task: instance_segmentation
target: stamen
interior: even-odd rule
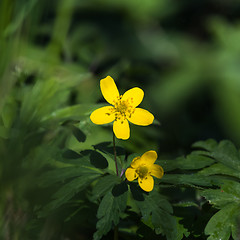
[[[149,171],[148,172],[148,167],[145,165],[140,165],[137,169],[136,171],[138,174],[141,180],[142,179],[147,179]]]
[[[117,96],[117,101],[114,101],[115,121],[116,120],[122,120],[122,124],[124,119],[125,120],[127,118],[131,118],[131,116],[135,109],[131,106],[131,103],[133,103],[133,98],[128,99],[124,100],[122,100],[122,96],[121,94],[118,98]]]

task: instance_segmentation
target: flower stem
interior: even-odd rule
[[[119,175],[118,172],[117,157],[116,150],[115,139],[115,135],[113,131],[113,144],[114,158],[116,168],[116,172],[117,176]],[[118,226],[115,226],[114,229],[114,240],[118,240]]]
[[[119,227],[115,226],[114,231],[114,240],[118,240],[118,228]]]
[[[115,139],[115,135],[113,131],[113,144],[114,158],[116,169],[116,173],[118,177],[118,172],[117,157],[116,150]]]

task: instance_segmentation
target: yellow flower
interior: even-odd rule
[[[128,181],[132,181],[138,178],[138,182],[140,186],[144,191],[149,192],[153,190],[154,182],[152,175],[158,178],[162,178],[164,173],[163,169],[160,165],[154,164],[157,158],[157,153],[152,150],[145,153],[140,157],[138,157],[134,158],[132,162],[130,167],[126,169],[125,175]]]
[[[140,108],[136,108],[142,101],[144,94],[143,90],[137,87],[135,87],[127,91],[122,95],[120,95],[117,87],[113,79],[109,76],[108,76],[100,81],[100,85],[101,91],[106,101],[113,106],[108,106],[102,107],[92,112],[90,116],[91,121],[96,124],[105,124],[114,121],[113,125],[113,129],[114,133],[117,138],[127,140],[130,136],[130,130],[128,120],[132,123],[137,125],[146,126],[152,124],[154,117],[151,113],[144,109]]]

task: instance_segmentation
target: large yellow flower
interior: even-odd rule
[[[154,164],[157,158],[157,153],[152,150],[145,153],[140,157],[138,157],[134,158],[132,162],[130,167],[126,169],[125,175],[128,180],[128,181],[132,181],[138,178],[138,182],[140,186],[144,191],[149,192],[153,190],[154,182],[152,175],[158,178],[162,178],[164,173],[163,169],[160,165]]]
[[[140,108],[136,108],[141,102],[143,98],[144,94],[143,90],[137,87],[135,87],[127,91],[122,95],[120,95],[117,87],[113,79],[109,76],[108,76],[100,81],[100,85],[101,91],[106,101],[113,106],[108,106],[102,107],[96,110],[91,114],[90,118],[93,123],[98,124],[105,124],[114,121],[113,126],[113,130],[116,137],[120,139],[128,139],[130,136],[130,130],[128,121],[137,125],[146,126],[152,124],[154,117],[151,113],[144,109]]]

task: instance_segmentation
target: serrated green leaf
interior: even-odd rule
[[[171,171],[177,169],[189,170],[200,169],[210,165],[214,163],[215,161],[215,160],[206,156],[203,156],[195,154],[191,154],[186,157],[180,157],[174,160],[168,160],[162,161],[164,160],[159,161],[159,163],[163,168],[165,172]]]
[[[97,199],[101,197],[107,193],[105,192],[107,192],[111,191],[114,186],[115,185],[121,182],[121,178],[115,175],[107,175],[102,177],[101,177],[93,188],[92,195],[93,195],[93,199]]]
[[[210,158],[205,156],[201,156],[194,154],[189,154],[185,159],[181,159],[180,157],[179,161],[177,158],[177,160],[179,163],[179,168],[184,170],[197,169],[203,168],[212,164],[215,162],[214,160]]]
[[[200,148],[204,149],[208,151],[213,151],[217,145],[217,142],[213,139],[209,139],[205,141],[200,141],[196,142],[191,146],[195,148]]]
[[[197,186],[210,186],[213,184],[211,179],[210,178],[206,178],[205,176],[197,174],[165,174],[161,180],[161,182],[174,184],[178,185],[180,184],[192,186],[192,187]]]
[[[214,205],[214,206],[219,208],[223,207],[229,203],[232,203],[234,199],[234,195],[230,194],[226,192],[221,189],[207,189],[209,190],[204,190],[200,192],[201,196],[205,197],[209,202],[209,203]]]
[[[240,183],[235,181],[229,180],[224,180],[224,184],[222,185],[222,189],[223,191],[234,195],[234,199],[235,201],[240,200]]]
[[[190,233],[181,223],[180,225],[180,221],[183,219],[179,218],[176,217],[177,221],[177,240],[181,240],[184,236],[187,237],[191,234]]]
[[[234,218],[235,222],[236,223],[231,226],[232,232],[232,236],[234,240],[239,240],[240,238],[240,227],[239,229],[240,221],[240,217],[238,213],[236,213],[236,217],[235,220]],[[240,210],[239,208],[238,211]]]
[[[192,155],[196,155],[203,156],[207,157],[212,158],[211,153],[211,152],[203,150],[195,150],[191,152]]]
[[[156,210],[152,212],[152,223],[155,228],[155,232],[158,234],[162,233],[160,234],[166,235],[166,236],[168,240],[172,240],[176,239],[177,235],[177,230],[176,221],[174,217],[168,213],[159,208],[158,209],[154,209]]]
[[[162,196],[158,193],[154,191],[149,193],[149,195],[145,195],[143,201],[136,201],[136,203],[140,210],[144,220],[147,221],[150,216],[151,220],[157,234],[161,233],[166,236],[168,240],[175,240],[177,237],[177,228],[176,219],[171,215],[172,211],[172,207],[170,203]]]
[[[237,220],[236,216],[239,212],[239,205],[233,203],[227,205],[215,214],[209,221],[205,229],[205,233],[206,235],[210,235],[207,240],[219,240],[219,239],[223,240],[227,240],[230,238],[232,230],[232,226],[237,225],[236,219]],[[235,240],[239,239],[235,238]]]
[[[111,230],[113,222],[115,226],[119,223],[120,218],[120,214],[124,211],[126,207],[127,197],[127,192],[125,192],[119,196],[115,197],[110,190],[103,198],[99,206],[98,213],[97,211],[97,216],[99,219],[97,223],[97,230],[94,234],[93,239],[96,240],[100,240],[104,234],[106,234]]]
[[[207,239],[214,240],[218,240],[221,235],[221,239],[225,240],[229,239],[231,233],[235,240],[239,239],[239,231],[237,230],[239,225],[239,215],[238,213],[240,209],[240,183],[235,181],[229,180],[224,179],[220,189],[210,189],[199,192],[203,196],[212,204],[216,207],[221,209],[210,219],[207,225],[205,231],[206,235],[207,234],[211,236]]]
[[[206,176],[217,175],[226,175],[234,177],[240,178],[240,172],[225,165],[221,163],[216,163],[198,172],[198,173]]]
[[[223,140],[225,141],[221,141],[217,147],[216,147],[212,153],[212,157],[213,157],[217,160],[225,165],[238,171],[240,171],[240,156],[239,152],[233,144],[233,143],[227,140]]]

